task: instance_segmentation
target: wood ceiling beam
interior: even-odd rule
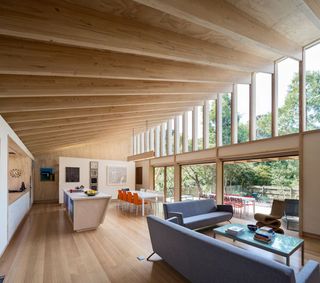
[[[250,83],[251,79],[249,72],[227,70],[222,68],[167,60],[157,59],[149,57],[105,51],[64,46],[24,40],[0,36],[0,74],[23,75],[48,76],[76,77],[99,78],[124,79],[167,81],[196,82],[221,82]]]
[[[124,131],[129,131],[131,134],[133,129],[137,132],[141,131],[147,127],[145,121],[136,121],[134,122],[119,125],[107,126],[103,126],[79,129],[74,129],[71,131],[65,131],[47,133],[39,134],[39,133],[32,135],[26,136],[22,136],[18,134],[24,143],[28,146],[31,144],[45,144],[49,142],[58,141],[66,141],[66,142],[70,139],[74,138],[78,138],[79,140],[83,139],[85,140],[94,136],[102,136],[108,134],[113,134]],[[161,118],[149,121],[148,125],[151,127],[158,125],[167,120],[167,118]]]
[[[186,111],[192,110],[191,106],[190,108],[185,108],[170,110],[159,110],[151,111],[143,113],[143,112],[123,114],[104,115],[89,117],[74,118],[62,119],[51,120],[45,121],[25,122],[13,124],[10,125],[16,132],[30,130],[28,131],[32,131],[35,129],[39,129],[57,127],[65,126],[80,125],[85,126],[89,124],[93,126],[95,123],[104,122],[112,123],[113,122],[130,121],[133,119],[140,119],[142,118],[146,120],[151,119],[160,115],[163,116],[175,116],[181,114]]]
[[[232,92],[232,83],[207,83],[179,82],[157,81],[126,80],[114,79],[81,78],[61,77],[29,76],[13,75],[0,75],[0,98],[25,97],[72,96],[96,96],[119,95],[141,95],[146,94],[151,95],[168,94],[209,94],[221,92]]]
[[[300,8],[313,23],[319,30],[320,28],[320,1],[318,0],[301,0],[302,2]]]
[[[36,145],[36,144],[29,146],[30,151],[34,154],[37,153],[42,152],[46,152],[59,150],[63,148],[67,148],[89,144],[96,143],[103,143],[113,141],[116,137],[117,139],[121,138],[128,139],[130,135],[129,131],[125,132],[112,135],[95,137],[96,138],[88,138],[84,140],[80,140],[77,138],[73,138],[68,140],[67,142],[65,141],[56,142],[41,144]]]
[[[279,57],[284,56],[294,57],[300,61],[302,57],[301,46],[269,27],[233,5],[224,0],[216,0],[214,1],[206,0],[132,0],[138,3],[142,4],[187,21],[192,23],[215,31],[223,34],[239,42],[239,44],[247,44],[259,46],[265,49],[279,54]],[[313,0],[307,0],[311,2],[316,2]]]
[[[14,127],[22,123],[44,122],[44,123],[61,119],[80,118],[87,117],[106,116],[104,117],[111,116],[121,114],[148,113],[156,110],[163,111],[161,110],[180,111],[182,108],[185,112],[191,107],[201,105],[203,105],[203,102],[196,102],[183,102],[167,103],[155,105],[136,105],[135,107],[129,106],[107,107],[87,108],[67,110],[53,110],[26,112],[25,111],[4,113],[2,115],[9,124]]]
[[[272,62],[264,58],[207,42],[151,26],[128,19],[118,17],[61,1],[56,3],[48,1],[40,1],[26,0],[22,1],[2,0],[0,4],[1,13],[0,24],[0,34],[30,39],[84,47],[153,57],[163,59],[221,67],[229,69],[247,71],[267,71],[272,72]]]
[[[0,98],[0,113],[16,112],[23,111],[36,111],[55,110],[70,109],[93,108],[112,106],[125,106],[148,105],[158,105],[164,103],[166,104],[180,102],[197,102],[215,97],[215,95],[190,95],[178,94],[174,96],[170,95],[153,95],[149,96],[145,95],[135,96],[108,96],[104,97],[100,96],[80,97],[64,97],[20,98]]]

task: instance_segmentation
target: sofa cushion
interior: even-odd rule
[[[220,222],[229,221],[232,217],[232,213],[228,212],[221,212],[215,211],[217,212],[212,212],[210,213],[192,216],[184,218],[184,224],[187,228],[194,229],[210,226],[212,226]]]
[[[169,218],[170,216],[170,212],[182,212],[184,218],[196,215],[209,213],[217,210],[216,202],[212,199],[204,199],[206,200],[187,201],[183,202],[169,203],[164,203],[163,206],[164,208],[165,218]]]

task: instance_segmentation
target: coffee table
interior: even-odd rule
[[[254,239],[254,232],[249,231],[246,225],[240,224],[229,224],[213,229],[213,237],[215,238],[217,234],[249,245],[265,250],[278,255],[282,256],[286,258],[286,265],[290,266],[290,256],[297,250],[301,247],[301,264],[304,265],[304,240],[299,238],[280,234],[276,234],[273,240],[269,243],[265,243],[258,241]],[[235,236],[231,235],[226,232],[227,229],[233,226],[238,226],[244,228],[244,232],[239,235]]]

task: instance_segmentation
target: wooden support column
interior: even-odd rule
[[[183,115],[183,122],[182,120],[183,124],[183,152],[188,152],[188,112],[184,112]]]
[[[160,139],[160,155],[163,156],[164,156],[166,152],[165,148],[166,144],[165,140],[166,136],[165,131],[166,133],[165,127],[165,123],[163,123],[161,124]]]
[[[220,92],[217,96],[216,105],[216,147],[222,146],[222,95]]]
[[[238,142],[238,100],[237,85],[235,84],[233,84],[233,91],[231,95],[231,144],[237,144]]]
[[[306,77],[305,70],[305,51],[303,48],[302,53],[302,59],[299,63],[299,132],[301,133],[307,130],[306,117],[306,93],[305,89],[306,81],[305,75]]]
[[[250,141],[252,141],[256,140],[256,74],[252,72],[250,88],[250,97],[249,102],[250,100],[249,115],[249,137]]]
[[[272,137],[274,137],[278,136],[278,63],[275,63],[274,66],[274,72],[272,75]]]
[[[199,110],[197,106],[193,108],[192,117],[192,141],[193,139],[192,146],[192,150],[194,151],[198,150],[198,124],[199,126],[198,119],[198,114]]]
[[[176,202],[181,200],[181,168],[179,164],[175,163],[174,166],[174,201]]]
[[[180,142],[179,137],[180,139],[179,134],[179,116],[176,116],[174,119],[174,130],[175,128],[174,135],[174,154],[176,154],[180,153],[179,150],[179,144]]]
[[[169,119],[167,123],[167,138],[166,136],[167,140],[167,155],[171,155],[173,154],[172,147],[173,140],[172,139],[172,130],[173,130],[172,126],[173,120],[171,119]]]
[[[155,156],[158,157],[160,156],[160,128],[158,125],[155,129]]]
[[[216,196],[217,204],[223,204],[223,196],[224,192],[223,185],[224,187],[223,174],[223,163],[220,159],[216,159]]]
[[[208,149],[209,147],[209,102],[210,101],[206,100],[203,107],[203,143],[204,149]]]

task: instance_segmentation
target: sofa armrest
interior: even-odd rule
[[[183,217],[183,213],[179,212],[169,212],[168,214],[169,218],[176,217],[177,219],[177,224],[178,224],[183,226],[184,224]]]
[[[302,268],[298,274],[296,275],[297,283],[313,283],[320,282],[320,274],[319,263],[315,261],[311,260],[309,260],[306,265]]]
[[[172,223],[179,224],[178,221],[178,217],[176,216],[169,218],[164,221],[168,221]]]
[[[220,211],[229,212],[233,214],[233,206],[231,205],[217,205],[217,211]]]

